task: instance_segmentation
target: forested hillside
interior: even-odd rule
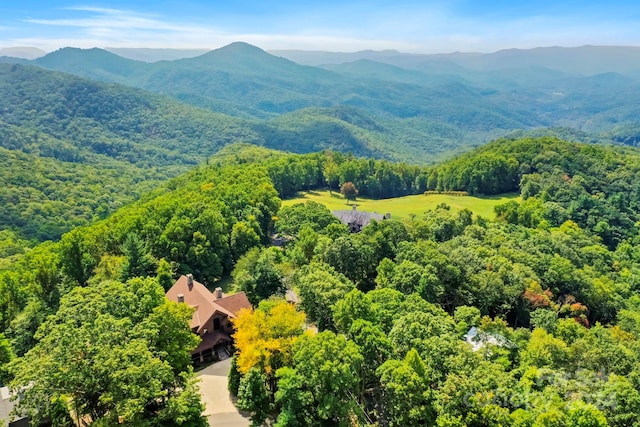
[[[422,155],[421,160],[430,160],[429,156],[445,154],[486,142],[515,130],[545,127],[568,127],[635,146],[639,136],[636,120],[640,90],[638,75],[638,50],[631,48],[593,48],[522,50],[503,51],[492,54],[411,55],[394,52],[363,52],[352,54],[325,54],[326,61],[311,61],[315,66],[301,65],[244,43],[234,43],[193,58],[147,63],[123,58],[103,50],[62,49],[35,60],[36,65],[103,81],[116,82],[171,96],[186,103],[239,117],[265,119],[307,108],[329,108],[349,106],[368,116],[384,129],[379,135],[385,146],[408,145],[412,151],[397,149],[393,154],[404,160]]]
[[[481,89],[455,81],[439,85],[431,83],[424,85],[349,76],[315,67],[302,66],[243,43],[235,43],[197,57],[149,64],[122,58],[102,50],[61,49],[35,61],[40,66],[103,81],[117,82],[171,96],[183,102],[235,116],[265,120],[272,118],[312,107],[338,110],[329,114],[338,115],[345,107],[358,108],[357,115],[367,116],[378,124],[372,139],[384,148],[381,154],[398,159],[428,161],[471,144],[484,142],[510,130],[551,124],[526,115],[520,107],[503,108],[502,102],[496,103],[485,97]],[[331,129],[332,122],[326,123],[326,115],[320,114],[312,120],[323,123],[323,130]],[[303,113],[308,116],[311,109]]]
[[[230,379],[230,391],[238,396],[237,405],[249,412],[255,425],[270,419],[278,425],[360,425],[421,426],[632,426],[640,417],[640,330],[638,230],[633,226],[638,150],[577,144],[549,138],[498,141],[431,169],[328,152],[302,155],[286,154],[246,145],[232,145],[193,171],[169,181],[106,219],[65,234],[60,241],[29,248],[11,234],[1,236],[10,248],[0,263],[0,326],[0,379],[15,386],[30,385],[23,404],[36,418],[53,414],[69,417],[65,398],[81,402],[78,409],[96,421],[116,423],[119,413],[129,425],[176,425],[187,420],[198,426],[201,407],[188,373],[188,350],[196,344],[187,331],[188,311],[160,299],[178,274],[190,273],[208,286],[217,286],[220,278],[232,276],[234,289],[245,291],[257,310],[241,314],[235,321],[237,351]],[[280,199],[300,191],[352,181],[364,196],[385,197],[422,192],[435,183],[443,188],[476,171],[480,176],[477,192],[520,189],[525,202],[497,207],[497,219],[474,217],[468,210],[453,214],[446,205],[404,221],[383,220],[352,234],[323,206],[311,202],[280,208]],[[272,231],[285,233],[294,239],[283,248],[268,245]],[[296,291],[302,301],[296,308],[280,299],[288,287]],[[305,323],[315,324],[320,333],[304,332]],[[606,235],[604,222],[615,232]],[[169,396],[158,405],[157,395]]]
[[[384,130],[353,110],[300,113],[293,117],[284,116],[273,122],[248,121],[185,105],[171,99],[118,85],[100,83],[24,65],[0,64],[0,98],[4,101],[0,106],[0,156],[5,167],[0,175],[0,204],[6,207],[0,216],[0,229],[12,229],[26,239],[55,239],[74,226],[85,224],[90,220],[102,218],[162,182],[203,161],[225,145],[236,142],[246,142],[300,152],[334,149],[363,156],[398,157],[416,152],[418,148],[387,147],[381,135]]]
[[[522,206],[514,202],[500,208],[499,215],[509,222],[534,227],[558,226],[567,220],[575,221],[579,226],[600,236],[606,244],[613,248],[623,240],[636,235],[640,209],[640,199],[638,175],[640,160],[637,150],[570,143],[552,138],[514,140],[498,140],[435,168],[430,172],[427,187],[432,190],[463,190],[473,194],[497,194],[519,189],[524,200]]]

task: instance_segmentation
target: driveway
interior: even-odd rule
[[[247,427],[250,423],[249,418],[242,415],[234,405],[230,394],[227,389],[227,376],[230,369],[231,359],[227,359],[211,365],[196,373],[200,380],[199,386],[202,396],[202,400],[205,405],[205,416],[207,416],[210,426],[241,427]]]

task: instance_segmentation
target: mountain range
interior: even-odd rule
[[[296,121],[300,110],[311,108],[324,113],[329,109],[349,107],[377,124],[380,155],[397,159],[410,159],[421,162],[435,160],[517,130],[556,127],[566,127],[594,134],[607,140],[613,139],[633,143],[639,132],[635,119],[639,111],[640,83],[640,52],[637,48],[614,47],[552,48],[505,51],[489,54],[413,55],[390,51],[349,54],[306,52],[307,57],[326,64],[322,66],[302,65],[291,60],[268,53],[254,46],[239,42],[195,57],[149,63],[125,58],[105,50],[64,48],[31,61],[34,65],[95,80],[126,85],[169,96],[184,103],[237,117],[268,123],[272,120],[287,121],[286,116],[293,113]],[[297,52],[276,52],[305,63]]]
[[[640,139],[640,72],[638,48],[609,47],[557,48],[504,51],[491,54],[410,55],[393,51],[346,53],[308,52],[268,52],[244,43],[235,43],[194,57],[150,62],[125,58],[107,50],[64,48],[32,60],[0,56],[0,146],[6,150],[1,156],[14,162],[8,170],[20,170],[41,157],[60,164],[49,170],[70,170],[84,164],[81,175],[91,182],[106,168],[119,168],[136,182],[165,180],[206,159],[228,143],[243,142],[300,153],[329,149],[367,156],[427,165],[503,136],[553,135],[574,141],[636,145]],[[52,179],[55,194],[65,187],[43,167],[43,180],[28,181],[31,193],[6,177],[1,183],[11,190],[2,196],[3,201],[17,200],[16,215],[40,209],[33,206]],[[102,216],[140,193],[121,182],[112,189],[110,198],[96,207]],[[21,228],[25,225],[10,215],[0,223]],[[131,54],[150,60],[153,52],[130,50]],[[65,224],[41,235],[55,238]],[[83,211],[75,225],[92,216]],[[172,52],[177,58],[189,52]],[[81,198],[95,199],[93,192]]]

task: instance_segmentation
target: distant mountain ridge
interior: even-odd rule
[[[633,73],[640,72],[640,46],[607,46],[585,45],[576,47],[549,46],[524,49],[520,48],[505,49],[490,53],[464,52],[439,53],[429,54],[403,52],[395,50],[367,50],[352,52],[319,51],[286,49],[267,50],[272,55],[288,59],[302,65],[315,66],[343,64],[365,59],[393,65],[403,68],[423,68],[427,65],[458,66],[475,70],[495,70],[507,68],[520,68],[528,66],[539,66],[567,73],[588,75],[606,72]],[[217,49],[134,48],[106,47],[105,50],[127,59],[151,63],[161,61],[171,61],[197,57]],[[47,55],[46,51],[33,47],[0,47],[0,56],[6,56],[27,59],[34,59]]]
[[[394,50],[388,51],[333,52],[289,50],[271,50],[272,54],[290,59],[301,64],[316,66],[341,64],[365,59],[411,69],[423,69],[429,66],[457,66],[479,71],[495,70],[535,66],[547,68],[566,73],[588,75],[609,72],[627,73],[640,71],[640,47],[630,46],[595,46],[587,45],[578,47],[541,47],[529,49],[507,49],[489,53],[468,53],[462,52],[431,54],[419,54],[399,52]]]
[[[32,61],[35,65],[100,81],[118,83],[169,96],[181,102],[250,121],[248,128],[276,136],[270,142],[279,141],[294,150],[333,146],[342,135],[354,144],[337,144],[341,147],[350,146],[366,154],[397,159],[410,159],[415,162],[433,161],[515,131],[545,128],[570,128],[591,134],[589,139],[635,143],[640,135],[640,73],[633,73],[640,49],[631,47],[546,48],[502,51],[491,54],[458,53],[433,55],[406,54],[394,51],[368,51],[351,54],[330,53],[337,59],[353,61],[319,67],[301,64],[245,43],[237,42],[198,56],[167,61],[147,62],[124,58],[106,50],[65,48]],[[376,131],[355,128],[319,112],[349,107],[377,124]],[[597,66],[610,71],[594,74],[569,72],[568,63],[585,70],[605,57],[610,58]],[[308,126],[319,126],[321,137],[308,132]],[[320,51],[308,55],[325,55]],[[294,120],[307,120],[298,125]],[[297,140],[302,134],[307,141]],[[352,140],[355,131],[360,136]]]
[[[43,56],[47,54],[47,52],[41,49],[33,47],[8,47],[6,48],[0,48],[0,57],[4,56],[17,58],[28,59],[35,59],[39,57]]]

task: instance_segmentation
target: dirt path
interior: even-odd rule
[[[240,413],[233,403],[230,394],[227,389],[227,377],[230,367],[231,359],[227,359],[216,363],[196,373],[200,380],[199,386],[201,393],[203,402],[206,406],[205,413],[209,421],[210,426],[241,427],[246,427],[250,424],[249,419]]]

